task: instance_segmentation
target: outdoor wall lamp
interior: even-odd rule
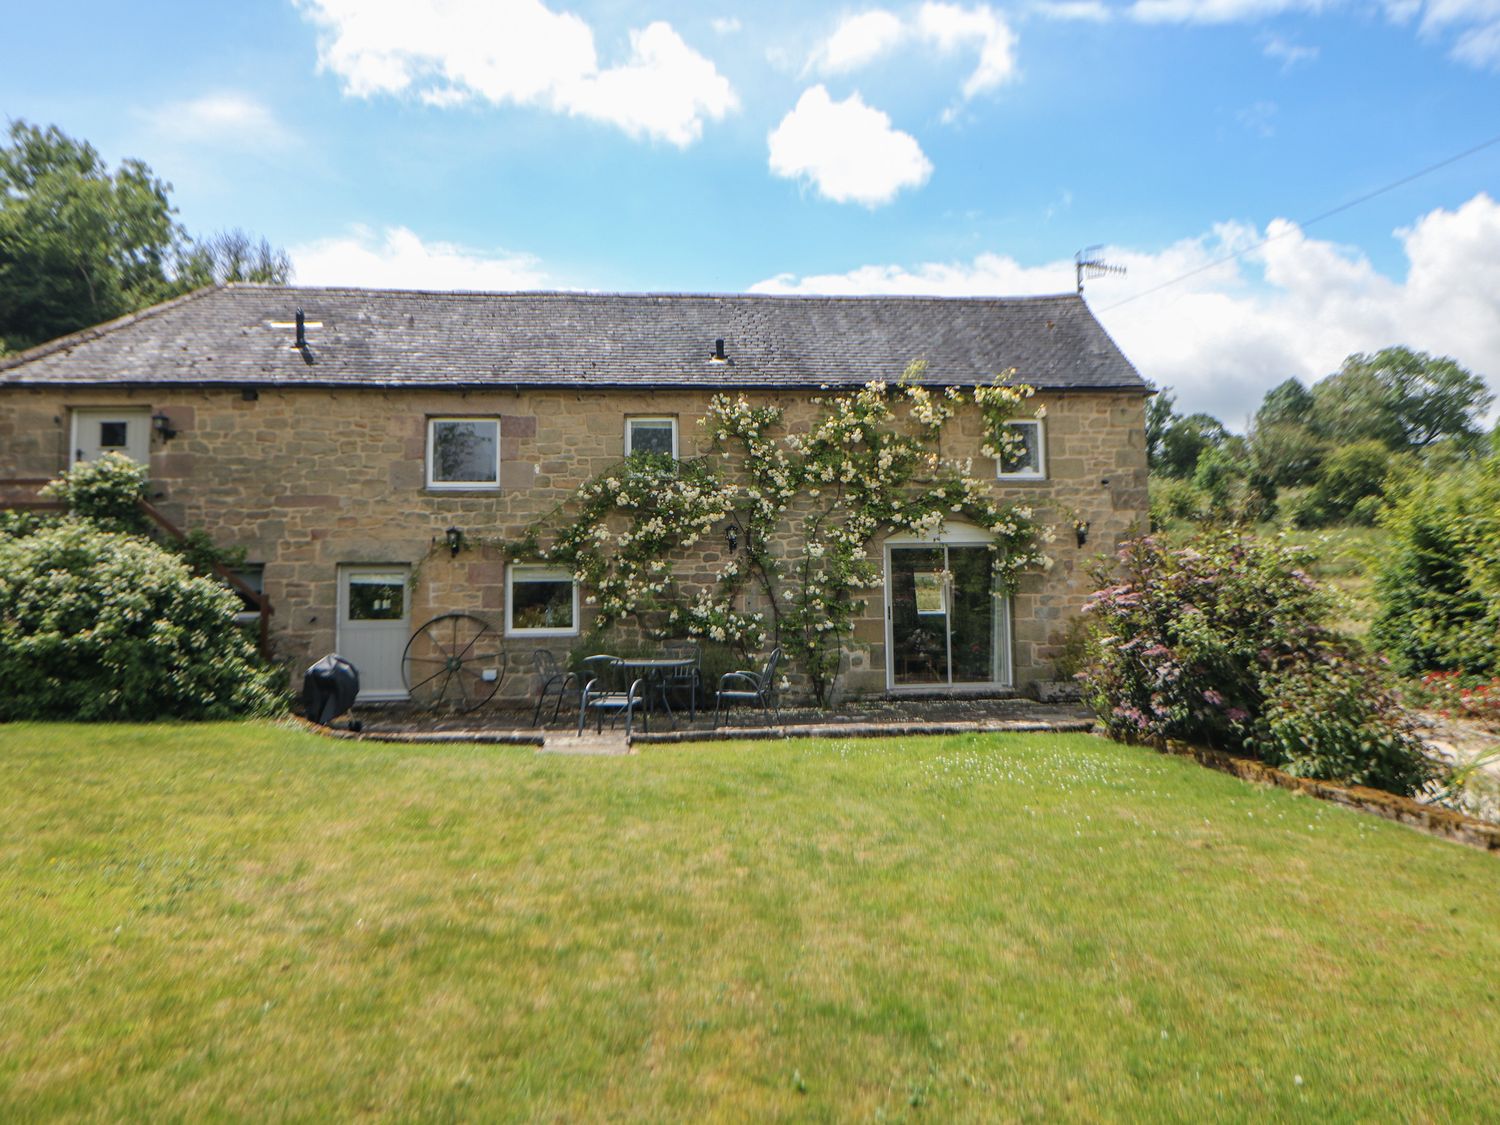
[[[456,557],[462,548],[464,537],[462,530],[455,526],[450,526],[445,533],[446,541],[451,557]]]
[[[725,528],[724,535],[728,550],[731,555],[735,554],[738,549],[739,541],[738,528],[733,524],[728,524]]]
[[[163,412],[158,412],[153,415],[151,420],[155,431],[164,442],[176,437],[177,431],[171,424],[170,418]]]
[[[1083,548],[1087,543],[1090,524],[1088,520],[1077,520],[1074,525],[1077,543],[1078,548]]]

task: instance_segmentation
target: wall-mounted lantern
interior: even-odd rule
[[[151,419],[155,433],[165,442],[170,440],[177,435],[177,431],[171,424],[170,418],[163,412],[154,413]]]
[[[445,533],[446,541],[451,557],[456,557],[463,547],[464,537],[462,530],[455,526],[450,526]]]
[[[736,525],[732,524],[726,525],[724,532],[725,540],[729,554],[733,555],[737,552],[739,544],[739,534]]]
[[[1081,550],[1087,543],[1090,526],[1089,520],[1075,520],[1074,523],[1077,545]]]

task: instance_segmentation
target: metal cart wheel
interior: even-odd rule
[[[468,712],[480,707],[494,696],[505,674],[505,660],[499,632],[480,619],[469,614],[453,613],[436,617],[420,627],[407,643],[402,659],[402,675],[412,703],[426,709]]]

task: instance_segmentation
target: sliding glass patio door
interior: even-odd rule
[[[956,542],[919,544],[889,543],[886,558],[887,680],[889,688],[936,686],[1009,686],[1009,620],[1007,599],[995,596],[994,554],[987,545]]]

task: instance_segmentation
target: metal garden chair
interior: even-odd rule
[[[759,672],[746,670],[729,672],[722,676],[717,690],[714,723],[715,729],[719,724],[721,712],[727,715],[729,705],[739,701],[749,704],[757,704],[765,711],[771,712],[775,720],[779,723],[779,707],[776,699],[777,687],[775,677],[777,668],[782,656],[782,650],[779,646],[774,648]]]
[[[580,689],[578,674],[561,667],[553,653],[545,649],[537,649],[533,655],[533,662],[539,685],[533,717],[532,726],[537,727],[548,696],[555,689],[558,694],[551,722],[556,722],[570,687],[575,691]]]
[[[634,714],[640,710],[649,731],[649,712],[646,707],[645,681],[640,678],[633,680],[628,687],[621,687],[618,672],[620,661],[616,656],[601,656],[586,657],[583,662],[590,671],[580,698],[578,734],[582,735],[590,714],[596,716],[596,732],[602,732],[605,715],[609,716],[612,727],[622,714],[625,718],[625,732],[628,740],[632,732]]]

